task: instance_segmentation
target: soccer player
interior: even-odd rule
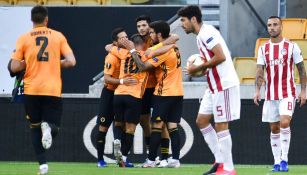
[[[256,91],[254,99],[254,103],[258,106],[261,99],[260,90],[263,83],[266,82],[265,87],[266,85],[265,99],[263,107],[262,121],[270,123],[271,134],[270,139],[272,151],[274,159],[273,172],[279,172],[277,171],[288,172],[288,153],[290,144],[291,136],[290,124],[295,107],[296,93],[296,88],[294,80],[294,64],[297,66],[299,74],[301,86],[301,91],[298,97],[301,107],[306,103],[306,74],[300,48],[296,43],[290,41],[282,36],[282,23],[280,18],[276,16],[272,16],[268,18],[267,25],[267,29],[271,39],[259,48],[257,62],[256,87]],[[266,72],[266,77],[264,81],[264,69]]]
[[[157,83],[155,76],[154,70],[150,70],[148,79],[144,95],[142,99],[142,111],[140,121],[141,126],[142,126],[145,138],[145,142],[147,150],[149,150],[150,139],[151,121],[150,123],[151,115],[152,99],[155,88],[155,87]],[[149,34],[149,25],[151,21],[150,17],[146,15],[142,15],[138,17],[137,16],[136,21],[137,29],[138,33],[142,36],[146,45],[146,49],[152,46],[152,41]],[[158,167],[166,167],[167,165],[167,161],[169,153],[169,136],[167,128],[164,124],[164,126],[162,132],[161,144],[160,148],[161,154],[161,160],[159,163]]]
[[[129,77],[135,79],[137,82],[134,86],[129,86],[121,84],[116,88],[114,98],[114,107],[116,116],[116,120],[124,122],[125,133],[120,142],[114,142],[114,154],[120,167],[133,167],[133,164],[128,161],[127,157],[128,153],[132,147],[134,136],[135,129],[140,120],[141,112],[142,105],[141,100],[143,96],[148,77],[148,72],[139,72],[139,71],[134,62],[129,51],[123,48],[113,46],[110,50],[110,52],[120,59],[120,78],[127,78]],[[131,38],[134,41],[140,55],[144,54],[145,47],[145,43],[140,35],[135,35]],[[128,39],[126,32],[122,28],[118,34],[123,37],[119,40]]]
[[[128,41],[125,46],[132,54],[132,56],[140,71],[146,71],[155,69],[155,74],[158,83],[155,88],[153,101],[152,132],[151,131],[150,145],[148,158],[142,167],[155,167],[155,159],[157,155],[157,150],[161,140],[161,135],[163,124],[166,123],[168,128],[171,140],[172,158],[168,160],[168,167],[180,167],[180,163],[179,159],[180,155],[180,139],[178,125],[180,123],[182,112],[183,94],[182,75],[181,60],[178,48],[169,47],[167,52],[152,58],[145,62],[141,61],[141,60],[131,45],[130,46]],[[170,26],[164,21],[156,21],[151,23],[150,24],[150,36],[154,44],[160,43],[160,47],[165,40],[170,36]]]
[[[97,147],[98,161],[97,167],[106,167],[107,163],[105,162],[103,157],[104,153],[106,136],[108,129],[113,121],[114,120],[113,101],[114,92],[117,87],[121,83],[128,86],[137,84],[136,79],[130,77],[121,79],[119,79],[120,69],[120,59],[110,53],[105,57],[104,74],[104,87],[101,93],[100,103],[99,110],[99,114],[97,118],[97,124],[99,125],[99,129],[96,142]],[[123,29],[121,28],[117,28],[112,31],[111,37],[113,42],[113,45],[118,46],[118,41],[123,37],[127,37],[122,33]],[[114,129],[122,132],[122,127],[120,122],[115,121],[115,125]],[[115,133],[115,139],[121,139],[121,134],[117,135]]]
[[[19,37],[16,45],[16,49],[11,58],[9,65],[10,72],[18,72],[25,69],[24,86],[25,101],[24,101],[26,116],[30,123],[30,126],[32,142],[39,165],[39,174],[48,174],[48,167],[45,154],[46,150],[50,148],[53,140],[59,130],[62,111],[62,106],[61,93],[62,87],[61,72],[61,68],[67,68],[75,66],[76,62],[74,55],[63,34],[57,31],[47,28],[48,20],[48,13],[47,8],[40,6],[34,6],[31,11],[31,19],[33,23],[33,29]],[[65,57],[61,61],[61,55]]]
[[[206,71],[209,88],[206,91],[202,100],[196,121],[196,123],[200,130],[205,140],[215,157],[215,163],[211,169],[204,174],[209,174],[214,173],[217,175],[235,175],[236,173],[233,163],[232,154],[232,141],[228,124],[229,122],[240,118],[240,97],[239,82],[232,60],[229,50],[224,40],[218,30],[215,29],[212,25],[208,25],[202,22],[202,15],[198,6],[192,5],[181,8],[177,13],[181,18],[182,26],[186,33],[193,33],[197,35],[197,45],[199,49],[201,57],[204,59],[204,63],[198,66],[190,64],[192,66],[187,67],[187,73],[191,75],[199,71]],[[214,118],[215,127],[214,129],[210,123],[211,118]]]

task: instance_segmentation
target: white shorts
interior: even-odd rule
[[[235,86],[233,87],[232,87],[214,94],[211,93],[209,89],[207,89],[201,102],[199,110],[199,114],[206,114],[208,115],[213,114],[215,123],[226,122],[236,120],[240,118],[240,109],[241,105],[240,96],[240,90],[239,86]]]
[[[269,123],[275,122],[279,122],[280,120],[280,116],[283,115],[292,116],[294,111],[295,105],[295,98],[293,97],[290,97],[279,100],[267,100],[264,102],[263,109],[262,118],[262,122],[271,122]]]

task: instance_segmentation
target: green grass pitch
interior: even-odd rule
[[[200,165],[184,164],[179,168],[176,169],[166,168],[161,169],[157,168],[120,168],[114,165],[110,165],[105,168],[97,168],[95,163],[68,163],[50,162],[49,165],[49,171],[48,175],[203,175],[201,174],[211,166],[209,165]],[[237,173],[239,175],[307,175],[307,165],[289,165],[290,171],[287,173],[274,173],[270,172],[271,165],[236,165]],[[37,163],[29,162],[0,162],[0,175],[36,175],[38,168]]]

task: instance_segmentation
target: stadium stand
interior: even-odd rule
[[[46,5],[55,6],[62,6],[71,5],[72,4],[72,0],[45,0],[47,1],[46,4]]]
[[[6,6],[11,5],[9,0],[0,0],[0,6]]]
[[[103,4],[103,1],[101,0],[72,0],[72,5],[82,5],[80,6],[86,5],[90,6],[101,5]]]
[[[256,66],[256,58],[252,57],[235,57],[233,61],[234,63],[235,68],[239,78],[241,84],[254,84],[255,80]]]
[[[282,19],[283,26],[283,30],[282,35],[287,38],[292,39],[303,39],[305,34],[307,22],[307,20],[303,18],[284,18],[286,19]]]
[[[254,54],[257,59],[258,54],[258,50],[260,46],[261,46],[269,40],[269,38],[258,38],[256,41],[254,53]]]

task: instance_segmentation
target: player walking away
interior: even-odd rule
[[[266,81],[265,101],[263,107],[262,121],[270,123],[271,134],[270,138],[272,151],[274,158],[273,172],[279,172],[277,171],[288,172],[288,153],[290,144],[291,136],[290,124],[295,107],[296,93],[296,89],[294,81],[294,63],[297,66],[299,74],[301,86],[301,91],[298,97],[298,101],[300,101],[300,108],[306,103],[306,74],[300,48],[296,43],[290,41],[282,36],[282,23],[280,18],[276,16],[270,16],[267,22],[267,27],[270,37],[269,41],[259,48],[257,62],[256,87],[256,93],[254,99],[254,103],[259,106],[258,101],[262,100],[261,99],[260,91],[262,83]],[[264,81],[264,70],[266,71],[266,77]]]
[[[171,140],[172,158],[168,159],[168,167],[180,167],[180,163],[179,159],[180,153],[180,139],[178,127],[182,113],[183,93],[182,78],[182,74],[180,54],[178,48],[168,47],[167,52],[152,58],[143,63],[129,42],[126,43],[125,47],[131,51],[132,56],[140,71],[145,71],[155,69],[155,74],[158,83],[155,88],[154,96],[152,123],[153,121],[150,143],[149,153],[148,158],[142,167],[155,167],[155,159],[157,155],[157,150],[160,144],[163,124],[166,123],[167,125]],[[150,36],[154,44],[162,45],[161,42],[165,41],[170,35],[170,27],[165,21],[155,21],[150,24]],[[151,50],[155,50],[152,47]]]
[[[42,6],[34,6],[31,11],[31,19],[33,23],[33,29],[19,37],[16,45],[16,49],[11,58],[9,66],[10,72],[17,72],[25,69],[24,83],[25,105],[26,117],[30,123],[32,142],[39,165],[39,174],[48,174],[48,167],[45,152],[51,147],[52,141],[59,131],[61,114],[62,114],[62,106],[61,93],[62,87],[61,72],[61,68],[67,68],[75,66],[76,61],[72,51],[68,44],[66,39],[63,34],[57,31],[47,28],[48,18],[48,12],[46,8]],[[63,55],[65,59],[61,61],[61,55]]]
[[[133,78],[129,77],[127,78],[119,79],[120,69],[120,59],[110,53],[105,57],[104,72],[104,87],[101,93],[99,110],[99,114],[97,118],[97,124],[99,125],[99,129],[96,142],[97,147],[98,161],[97,167],[106,167],[107,163],[105,162],[103,157],[104,153],[106,136],[108,129],[114,120],[113,100],[114,92],[118,85],[122,82],[123,84],[128,86],[137,84],[137,81]],[[111,37],[113,41],[113,45],[118,46],[118,40],[122,39],[119,34],[123,29],[118,28],[114,30],[113,29]],[[122,126],[121,122],[115,122],[115,126],[114,130],[122,131]],[[123,134],[115,134],[115,140],[120,140]]]
[[[149,73],[148,79],[144,95],[142,99],[142,111],[140,121],[141,126],[142,126],[145,138],[145,142],[147,151],[149,151],[150,138],[151,128],[151,121],[150,123],[151,116],[152,100],[155,87],[157,83],[155,75],[154,70],[150,70]],[[140,16],[136,18],[136,23],[138,32],[143,38],[146,44],[146,49],[152,46],[152,41],[149,34],[149,25],[151,21],[150,17],[145,15]],[[161,161],[160,161],[158,166],[161,167],[167,167],[167,161],[169,153],[169,134],[167,128],[164,124],[164,126],[162,132],[162,136],[160,148],[161,154]]]
[[[177,12],[181,19],[182,26],[186,33],[193,33],[197,35],[197,44],[201,55],[204,60],[204,64],[197,66],[191,64],[187,69],[188,74],[192,75],[198,71],[207,70],[207,79],[209,87],[206,91],[202,100],[196,122],[205,140],[215,157],[215,163],[211,169],[203,175],[214,173],[217,175],[235,175],[236,173],[233,163],[232,154],[232,140],[228,125],[229,122],[240,118],[240,98],[239,81],[233,65],[232,59],[228,48],[220,33],[211,25],[204,24],[202,21],[202,15],[198,6],[191,5],[182,8]],[[215,128],[211,127],[210,120],[214,116]]]

